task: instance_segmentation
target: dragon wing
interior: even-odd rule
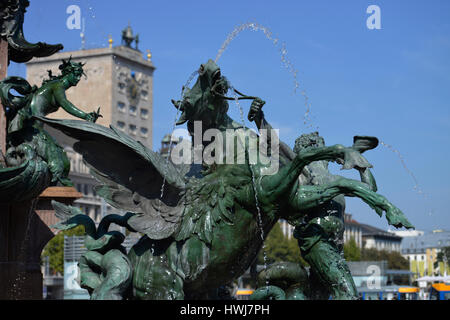
[[[76,120],[56,120],[39,117],[35,118],[76,140],[73,144],[74,150],[82,155],[85,162],[91,169],[91,174],[101,183],[96,188],[96,192],[112,206],[122,210],[137,213],[128,220],[129,225],[138,232],[145,233],[150,239],[163,239],[169,237],[178,229],[184,209],[181,193],[185,190],[185,183],[183,177],[172,164],[158,154],[113,127],[108,128],[91,122]]]

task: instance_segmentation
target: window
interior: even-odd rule
[[[124,129],[125,125],[125,123],[121,121],[118,121],[117,124],[118,128],[122,130]]]
[[[121,102],[118,102],[118,108],[119,112],[125,113],[125,103]]]
[[[136,129],[137,129],[135,125],[131,124],[129,126],[129,130],[131,134],[135,135],[136,133]]]
[[[130,109],[130,114],[132,115],[136,115],[137,111],[137,110],[136,106],[130,106],[129,111]]]
[[[89,187],[86,183],[84,186],[84,194],[87,195],[89,194]]]
[[[142,127],[140,128],[141,136],[146,137],[148,132],[148,129],[144,127]]]
[[[99,220],[100,210],[100,208],[99,207],[95,207],[94,220],[97,221]]]
[[[147,109],[141,108],[140,113],[141,118],[146,119],[148,118],[148,115],[149,113]]]

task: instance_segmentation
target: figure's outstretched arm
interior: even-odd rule
[[[412,224],[407,219],[403,213],[383,196],[371,190],[370,186],[365,183],[341,177],[331,183],[314,186],[301,186],[297,183],[292,189],[288,201],[291,208],[291,212],[298,212],[313,208],[330,200],[339,195],[343,195],[353,197],[357,197],[361,199],[365,202],[381,216],[384,210],[386,213],[386,218],[389,224],[397,228],[401,227],[414,228]]]
[[[83,111],[79,109],[69,101],[66,97],[65,91],[63,87],[61,86],[57,86],[53,91],[56,103],[65,110],[65,111],[74,116],[91,122],[95,122],[101,115],[97,112],[86,113]]]
[[[351,148],[347,148],[342,145],[335,145],[324,147],[308,148],[297,154],[293,161],[281,168],[276,174],[261,176],[259,186],[263,195],[262,198],[268,201],[275,201],[284,195],[290,192],[292,186],[296,183],[301,172],[309,163],[322,160],[331,161],[335,161],[338,159],[343,159],[343,169],[351,169],[356,167],[363,168],[373,167],[360,153]]]

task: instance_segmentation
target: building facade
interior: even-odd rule
[[[426,275],[431,276],[442,276],[450,274],[450,266],[441,261],[440,263],[437,260],[438,253],[445,247],[450,247],[450,231],[438,230],[434,230],[434,231],[415,236],[405,237],[402,242],[401,251],[402,256],[406,258],[410,263],[410,269],[415,275],[418,278]]]
[[[362,238],[363,248],[368,249],[373,248],[379,250],[383,250],[391,252],[393,251],[400,252],[401,250],[402,237],[396,235],[369,225],[364,224],[360,224],[362,233]]]
[[[344,243],[348,243],[351,239],[354,239],[356,244],[359,248],[362,248],[362,231],[361,226],[357,221],[353,219],[351,214],[345,213],[344,216],[344,225],[345,227],[343,239]]]

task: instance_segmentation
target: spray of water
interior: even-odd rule
[[[11,289],[11,295],[12,299],[21,299],[21,290],[26,280],[26,271],[25,271],[27,259],[27,244],[30,240],[29,236],[33,212],[38,199],[34,199],[31,203],[30,208],[28,212],[27,219],[27,223],[24,238],[21,244],[18,257],[18,262],[22,264],[22,266],[18,266],[18,274],[14,280],[13,285]]]
[[[266,273],[266,284],[267,290],[269,285],[269,280],[267,270],[268,265],[267,262],[267,254],[265,244],[265,235],[264,231],[261,211],[259,203],[257,190],[256,186],[255,175],[252,166],[249,161],[249,166],[251,174],[252,180],[252,185],[254,193],[255,201],[256,209],[257,207],[258,226],[260,230],[260,234],[262,242],[262,247],[264,263],[264,269]],[[230,88],[234,96],[234,100],[239,110],[243,129],[245,129],[245,122],[243,109],[239,103],[238,94],[237,96],[236,92],[232,86]],[[248,151],[246,148],[247,152],[248,155]]]
[[[163,178],[163,182],[161,186],[160,193],[159,205],[157,210],[160,211],[160,207],[164,194],[164,190],[166,182],[166,178],[167,170],[169,163],[170,156],[173,144],[173,138],[172,133],[174,132],[179,115],[181,103],[177,105],[177,110],[175,118],[173,124],[170,136],[169,146],[168,151],[168,155],[166,159],[165,172],[166,173]],[[194,78],[198,73],[198,71],[194,71],[190,76],[183,87],[180,101],[183,101],[186,91],[190,84]],[[178,252],[177,256],[176,269],[174,273],[174,277],[172,285],[171,294],[173,298],[174,290],[176,283],[176,276],[178,269],[178,263],[180,252]]]
[[[398,156],[403,167],[407,173],[411,176],[413,180],[415,185],[414,184],[413,190],[417,192],[419,194],[427,198],[427,194],[423,192],[423,191],[419,186],[418,180],[412,172],[407,166],[405,162],[404,158],[400,152],[395,148],[393,146],[386,143],[380,140],[380,144],[387,148]]]
[[[287,55],[288,53],[285,42],[280,41],[278,37],[274,36],[273,34],[267,27],[263,26],[256,22],[248,22],[235,27],[233,31],[229,33],[226,39],[219,50],[215,59],[216,64],[220,58],[233,39],[235,39],[241,32],[245,30],[257,31],[262,31],[266,37],[278,50],[280,52],[282,65],[284,66],[293,77],[294,81],[294,95],[300,87],[300,85],[297,79],[298,71],[294,66],[292,62],[289,60]],[[311,109],[311,104],[305,90],[303,90],[299,93],[304,97],[304,104],[306,109],[305,113],[303,117],[303,121],[304,125],[308,128],[312,128],[312,121],[310,117]]]

